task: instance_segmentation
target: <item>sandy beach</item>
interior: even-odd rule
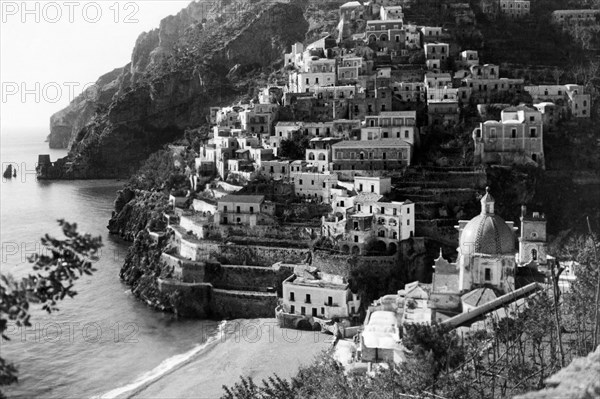
[[[331,348],[332,336],[317,332],[282,329],[278,327],[275,319],[257,319],[255,320],[237,320],[228,322],[214,342],[187,362],[159,378],[146,384],[134,392],[130,392],[124,397],[142,398],[219,398],[223,393],[222,385],[230,386],[239,381],[241,375],[250,376],[258,383],[263,379],[275,373],[284,378],[294,376],[300,366],[310,364],[322,351]]]

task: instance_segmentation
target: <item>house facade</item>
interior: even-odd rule
[[[352,293],[347,282],[340,276],[330,274],[304,271],[301,275],[294,274],[286,279],[282,285],[283,296],[282,303],[284,312],[291,314],[316,317],[331,320],[337,320],[357,316],[360,305],[360,299],[358,294]]]
[[[501,121],[486,121],[473,131],[473,138],[475,146],[474,157],[477,164],[499,164],[503,165],[520,164],[532,164],[542,168],[545,167],[543,145],[543,125],[541,113],[535,109],[523,106],[505,108],[501,113]]]
[[[225,225],[232,224],[243,225],[252,227],[262,223],[266,220],[261,213],[261,208],[265,202],[264,195],[235,195],[231,194],[223,197],[218,200],[215,221],[216,225]]]

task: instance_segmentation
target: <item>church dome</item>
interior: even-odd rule
[[[494,214],[494,199],[489,193],[488,188],[486,194],[481,200],[482,209],[481,214],[470,220],[465,226],[461,233],[460,240],[460,253],[464,255],[468,255],[476,253],[489,255],[510,254],[514,254],[515,250],[515,236],[511,227],[499,216]]]

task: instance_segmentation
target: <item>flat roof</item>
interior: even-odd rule
[[[365,140],[353,141],[347,140],[336,143],[331,146],[337,148],[374,148],[381,147],[385,148],[394,147],[401,147],[403,148],[412,146],[407,142],[400,139],[382,139],[378,140]]]
[[[229,194],[219,199],[218,202],[230,202],[247,203],[258,204],[264,201],[264,195],[243,195]]]

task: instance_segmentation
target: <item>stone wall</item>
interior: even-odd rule
[[[214,289],[210,306],[213,314],[225,319],[244,318],[257,318],[274,317],[275,313],[275,309],[278,303],[277,293],[269,293],[225,290],[219,289]]]
[[[172,277],[175,279],[182,280],[182,263],[180,259],[175,256],[165,253],[161,253],[161,260],[165,266],[172,270]]]
[[[200,238],[204,238],[208,236],[208,231],[205,227],[204,223],[198,223],[192,218],[184,216],[181,216],[179,224],[186,232],[192,232],[196,237]]]
[[[261,246],[250,246],[234,244],[222,244],[218,246],[218,251],[215,255],[218,261],[224,264],[245,265],[266,266],[270,266],[278,262],[289,263],[302,263],[310,252],[309,248],[289,248]]]
[[[212,275],[210,281],[216,288],[247,291],[276,292],[281,296],[282,294],[282,282],[295,272],[293,266],[276,265],[272,267],[252,266],[226,265],[219,266],[219,272]]]
[[[186,283],[176,280],[158,279],[158,288],[161,293],[173,297],[172,304],[177,314],[187,317],[207,318],[211,316],[212,312],[210,307],[212,295],[212,288],[211,284],[203,283]]]
[[[315,250],[313,253],[311,266],[318,268],[320,271],[343,276],[347,278],[350,276],[352,270],[363,267],[381,268],[390,269],[398,267],[398,258],[396,255],[388,256],[356,256],[330,253],[327,251]]]
[[[287,225],[259,225],[252,227],[240,225],[227,224],[229,225],[222,225],[210,230],[210,237],[216,239],[225,238],[228,236],[234,236],[273,239],[286,240],[296,240],[307,241],[311,239],[311,233],[320,231],[320,225],[309,224]]]
[[[219,272],[212,281],[213,285],[218,288],[248,291],[265,291],[276,288],[277,280],[277,273],[272,267],[250,266],[222,265]]]

